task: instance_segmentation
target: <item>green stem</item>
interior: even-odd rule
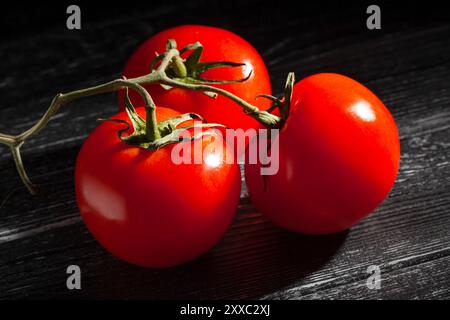
[[[267,127],[272,128],[278,128],[281,122],[281,118],[268,112],[259,110],[259,108],[251,104],[239,97],[225,90],[220,88],[207,85],[199,84],[189,84],[174,80],[166,76],[160,79],[160,83],[175,87],[191,90],[216,93],[224,96],[241,106],[248,115],[254,118],[261,123]]]
[[[8,146],[14,146],[16,143],[16,138],[13,136],[6,134],[0,133],[0,142]]]
[[[248,115],[254,118],[267,127],[279,127],[282,122],[281,118],[266,111],[261,111],[255,106],[227,91],[213,86],[202,84],[190,84],[172,79],[167,76],[166,71],[171,63],[177,75],[182,78],[186,76],[186,68],[178,50],[175,47],[174,41],[165,54],[158,68],[147,75],[131,79],[119,79],[95,86],[66,93],[60,93],[54,97],[49,107],[42,117],[31,127],[25,131],[17,135],[11,135],[0,133],[0,143],[10,147],[16,166],[18,172],[23,182],[31,193],[35,193],[37,189],[31,182],[25,171],[21,157],[20,148],[28,138],[42,130],[45,126],[58,111],[63,106],[78,99],[104,93],[111,92],[126,88],[130,88],[138,92],[144,98],[146,113],[146,140],[149,142],[157,141],[161,136],[156,118],[156,107],[148,91],[142,86],[143,84],[158,83],[189,90],[193,90],[202,91],[206,93],[212,93],[221,94],[241,106]]]
[[[20,145],[17,146],[11,146],[11,150],[16,167],[20,177],[27,188],[30,192],[30,193],[34,195],[38,192],[38,187],[32,183],[27,174],[24,168],[20,152]]]
[[[151,113],[155,113],[155,109],[154,104],[149,94],[143,87],[136,83],[122,79],[119,79],[100,85],[63,94],[61,93],[55,96],[47,110],[42,117],[37,123],[27,130],[13,139],[17,139],[19,142],[23,142],[32,135],[36,134],[46,125],[62,106],[83,97],[93,96],[98,94],[116,91],[126,87],[131,88],[138,92],[142,97],[144,99],[146,108],[152,110]],[[150,135],[158,136],[158,132],[156,124],[153,121],[149,123],[148,130],[152,132]],[[151,119],[156,118],[156,116],[152,116]],[[2,141],[0,135],[0,143]]]

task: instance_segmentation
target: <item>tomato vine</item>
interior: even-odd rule
[[[155,58],[152,64],[150,73],[139,77],[127,79],[118,79],[99,85],[66,93],[60,93],[55,96],[44,115],[31,127],[22,133],[15,135],[0,133],[0,143],[10,148],[19,176],[29,191],[33,194],[37,193],[38,189],[31,181],[27,174],[22,161],[21,148],[28,138],[36,134],[43,129],[46,125],[62,106],[81,98],[126,89],[133,89],[144,99],[146,114],[145,123],[136,134],[140,134],[141,147],[156,149],[166,144],[177,142],[176,133],[168,123],[158,124],[155,111],[156,107],[149,93],[142,85],[144,84],[157,83],[169,90],[173,87],[196,91],[200,91],[213,98],[220,94],[235,102],[243,108],[244,112],[269,128],[279,128],[287,117],[289,102],[289,98],[281,100],[268,95],[260,95],[259,97],[268,98],[274,102],[274,107],[262,112],[258,107],[223,89],[211,85],[238,82],[243,82],[248,78],[229,80],[211,80],[202,78],[201,73],[213,68],[242,66],[242,63],[224,61],[220,62],[199,62],[203,47],[199,42],[195,43],[178,50],[174,40],[168,39],[166,51]],[[289,73],[285,96],[289,97],[294,81],[293,73]],[[182,59],[180,55],[188,51],[192,52],[186,59]],[[271,113],[276,108],[280,108],[281,117]],[[192,119],[199,117],[194,114],[187,114],[183,116]],[[200,124],[200,126],[214,126],[220,124]],[[128,108],[129,116],[133,113],[133,109]]]

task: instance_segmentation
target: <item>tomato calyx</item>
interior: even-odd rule
[[[117,133],[120,140],[128,145],[135,146],[150,150],[156,150],[170,144],[194,140],[203,136],[206,133],[202,130],[198,134],[187,137],[181,137],[181,134],[186,130],[197,128],[223,128],[224,126],[220,124],[210,123],[205,123],[205,119],[196,113],[187,113],[161,121],[156,124],[156,129],[159,133],[159,137],[155,139],[148,139],[148,135],[146,134],[150,119],[144,120],[136,111],[129,98],[128,89],[125,89],[125,100],[126,112],[130,121],[133,132],[130,134],[126,134],[130,128],[130,124],[124,120],[112,118],[102,119],[98,119],[99,122],[114,122],[124,124],[124,128],[120,129]],[[177,127],[181,124],[193,120],[200,120],[201,123],[196,122],[192,125]]]
[[[289,116],[292,98],[293,89],[295,81],[295,76],[294,72],[290,72],[287,77],[286,83],[285,84],[283,97],[281,99],[271,95],[263,94],[258,95],[256,98],[264,98],[272,101],[272,106],[265,111],[271,114],[275,109],[279,109],[280,111],[281,120],[278,124],[278,128],[281,129]]]
[[[247,67],[245,63],[226,61],[200,62],[204,47],[200,42],[195,42],[197,43],[187,45],[187,46],[179,50],[179,55],[174,56],[171,61],[166,70],[166,74],[170,79],[187,84],[227,84],[244,82],[249,79],[253,71],[251,69],[244,78],[236,79],[207,79],[201,76],[202,74],[211,69],[226,67]],[[157,66],[166,56],[168,51],[176,49],[177,45],[175,39],[169,39],[166,48],[167,51],[156,56],[151,63],[150,70],[152,72],[156,70]],[[217,97],[217,93],[206,91],[202,92],[213,98]],[[161,83],[160,85],[168,91],[174,87]],[[180,56],[188,52],[192,52],[184,59]]]

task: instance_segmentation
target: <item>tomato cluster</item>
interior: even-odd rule
[[[275,223],[290,230],[311,234],[333,233],[347,229],[369,214],[385,199],[393,185],[398,171],[400,154],[398,133],[394,119],[380,99],[362,84],[342,75],[326,73],[307,77],[293,86],[288,115],[284,120],[277,136],[279,146],[278,173],[262,177],[260,163],[245,165],[245,177],[251,200],[258,209]],[[89,229],[101,244],[116,256],[134,264],[150,267],[164,267],[176,265],[194,259],[208,250],[220,240],[233,220],[239,199],[241,182],[238,164],[225,161],[232,151],[226,141],[203,134],[199,140],[178,142],[189,145],[199,143],[205,159],[214,160],[188,164],[174,164],[170,156],[177,143],[154,150],[148,150],[124,143],[117,135],[121,123],[105,122],[93,131],[82,147],[76,164],[76,193],[81,214]],[[246,63],[244,68],[218,68],[209,70],[202,76],[212,79],[249,78],[242,82],[216,85],[253,104],[258,94],[271,94],[271,85],[266,67],[261,57],[249,43],[229,31],[210,27],[190,25],[173,28],[157,34],[146,41],[132,54],[122,74],[129,79],[149,74],[155,54],[164,52],[167,39],[174,39],[182,47],[198,41],[204,46],[202,61],[236,61]],[[215,100],[200,92],[179,88],[168,89],[156,84],[145,86],[156,104],[157,121],[162,121],[187,112],[196,112],[208,121],[222,124],[235,129],[263,128],[260,123],[243,112],[241,106],[220,95]],[[123,90],[119,95],[119,111],[114,120],[128,121]],[[254,104],[263,111],[271,106],[268,100],[260,99]],[[130,92],[131,103],[142,105],[141,97]],[[138,108],[138,113],[144,118],[144,109]]]

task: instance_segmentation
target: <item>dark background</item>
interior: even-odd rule
[[[26,166],[32,179],[41,185],[44,192],[37,196],[30,196],[20,182],[7,149],[0,145],[0,298],[122,298],[181,299],[258,298],[281,299],[450,299],[450,23],[443,2],[376,2],[382,10],[382,30],[366,29],[366,9],[370,2],[328,1],[299,2],[213,1],[159,2],[152,3],[77,2],[82,10],[82,31],[66,30],[66,8],[70,3],[65,2],[3,5],[0,24],[0,132],[18,133],[32,125],[47,107],[55,94],[105,82],[118,77],[127,58],[142,41],[160,30],[180,24],[195,23],[224,27],[241,35],[257,48],[267,63],[275,92],[279,94],[288,71],[295,71],[298,79],[319,72],[338,72],[357,79],[377,93],[391,111],[398,124],[401,142],[401,165],[397,181],[389,197],[374,213],[348,232],[322,237],[307,237],[279,229],[254,210],[244,190],[235,222],[223,240],[210,252],[188,264],[164,270],[143,269],[121,262],[102,249],[87,231],[78,213],[73,190],[73,168],[78,150],[98,118],[113,114],[117,108],[115,94],[109,94],[80,100],[64,108],[40,134],[32,138],[23,149]],[[72,264],[80,265],[82,272],[82,291],[66,290],[66,267]],[[371,265],[380,265],[382,280],[380,291],[366,288],[367,269]]]

